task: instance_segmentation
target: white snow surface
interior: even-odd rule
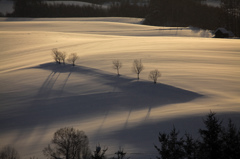
[[[107,155],[111,158],[121,145],[132,159],[149,158],[155,158],[157,153],[152,144],[158,144],[158,131],[169,132],[174,125],[183,135],[186,131],[197,137],[199,128],[203,128],[202,120],[209,111],[216,112],[218,117],[226,122],[229,117],[240,127],[240,41],[236,39],[220,39],[212,38],[210,31],[190,28],[177,28],[146,26],[140,24],[142,19],[128,18],[113,18],[65,18],[46,19],[0,18],[0,64],[0,147],[7,145],[12,145],[18,150],[22,158],[29,158],[33,156],[40,158],[44,158],[42,151],[50,142],[54,132],[58,129],[64,127],[72,127],[85,131],[90,140],[90,145],[92,149],[99,143],[103,146],[108,147]],[[51,55],[51,49],[56,48],[67,53],[77,53],[79,58],[74,68],[70,64],[62,65],[55,64]],[[136,75],[132,71],[132,63],[134,59],[141,59],[145,68],[140,75],[140,81],[136,80]],[[163,74],[156,85],[148,79],[149,72],[157,68]],[[123,65],[120,70],[121,77],[116,76],[116,71],[112,67],[113,59],[119,59]]]

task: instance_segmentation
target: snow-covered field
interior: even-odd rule
[[[85,131],[89,138],[92,150],[98,142],[103,146],[108,146],[107,155],[112,156],[121,145],[132,159],[153,158],[157,155],[152,143],[158,144],[157,137],[159,131],[169,132],[173,125],[183,133],[188,132],[196,136],[198,129],[203,126],[202,119],[211,110],[217,113],[219,118],[227,119],[231,117],[236,124],[240,127],[240,41],[236,39],[214,39],[209,31],[191,28],[170,28],[139,25],[142,19],[126,18],[84,18],[52,19],[18,19],[0,18],[0,64],[0,147],[7,145],[12,145],[19,151],[22,158],[29,158],[33,156],[43,159],[42,150],[50,141],[55,131],[63,127],[74,127]],[[68,53],[77,53],[79,57],[75,67],[68,65],[56,65],[53,61],[51,54],[53,47]],[[136,81],[136,75],[131,71],[133,59],[142,59],[145,69],[140,75],[140,80]],[[163,74],[155,86],[148,78],[149,71],[157,69]],[[116,71],[111,67],[114,59],[122,60],[123,66],[120,70],[121,77],[116,76]]]

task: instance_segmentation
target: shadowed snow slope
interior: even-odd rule
[[[199,94],[164,84],[153,84],[153,82],[145,81],[137,81],[132,78],[127,78],[123,76],[117,76],[99,70],[81,66],[61,65],[51,63],[47,63],[30,69],[40,69],[49,70],[49,75],[46,75],[46,79],[42,85],[38,90],[36,96],[31,96],[27,97],[31,102],[27,103],[22,107],[13,108],[14,110],[8,108],[7,111],[15,111],[19,115],[13,114],[9,114],[1,115],[0,120],[0,125],[4,128],[8,128],[12,129],[17,128],[24,128],[47,125],[51,123],[55,123],[61,120],[74,119],[74,118],[83,120],[90,117],[103,113],[109,110],[114,111],[119,111],[131,109],[133,111],[145,108],[151,109],[160,106],[170,104],[187,102],[196,98],[201,97]],[[92,82],[86,83],[86,85],[75,86],[80,90],[80,94],[75,94],[66,89],[65,91],[66,84],[71,76],[76,75],[80,78],[84,78],[87,76]],[[84,92],[84,90],[94,89],[94,83],[100,83],[108,88],[108,89],[102,92]],[[61,86],[55,89],[52,88],[58,81]],[[7,98],[15,99],[14,95]],[[65,78],[61,79],[60,77],[64,75],[65,73]],[[14,121],[20,121],[15,124]],[[41,119],[43,115],[45,119]],[[39,123],[39,118],[42,121]],[[4,129],[0,130],[4,132]]]
[[[211,110],[217,113],[219,118],[232,118],[234,123],[240,126],[240,41],[236,39],[226,39],[204,38],[211,37],[211,32],[192,28],[181,28],[157,27],[140,25],[141,19],[127,18],[112,18],[42,18],[38,19],[12,18],[0,18],[0,111],[0,147],[7,145],[12,145],[19,151],[22,158],[29,158],[33,156],[43,158],[42,149],[50,142],[54,132],[58,129],[67,126],[76,128],[85,131],[89,138],[91,149],[98,143],[109,148],[107,153],[111,158],[121,145],[132,159],[154,158],[157,154],[152,144],[157,142],[158,131],[169,132],[173,125],[183,133],[188,132],[196,136],[199,128],[203,127],[202,118]],[[62,65],[54,63],[50,51],[54,48],[67,53],[76,53],[79,57],[74,68],[70,64]],[[145,68],[140,75],[140,81],[136,80],[136,75],[132,70],[133,59],[141,59]],[[155,85],[148,78],[149,72],[157,68],[162,74]],[[116,71],[111,67],[114,59],[119,59],[123,65],[120,71],[121,77],[116,75]]]

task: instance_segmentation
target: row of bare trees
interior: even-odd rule
[[[56,48],[52,49],[52,55],[56,63],[60,64],[63,63],[64,65],[66,60],[74,66],[75,66],[75,63],[78,58],[78,57],[77,53],[71,53],[68,57],[67,54],[68,53],[60,51]]]
[[[140,77],[139,78],[140,74],[144,69],[143,63],[142,62],[140,58],[140,60],[136,59],[133,62],[133,64],[132,71],[137,74],[137,78],[139,81]],[[151,81],[152,79],[155,85],[157,83],[157,79],[162,76],[161,75],[161,74],[159,70],[157,69],[150,71],[149,76],[149,78]],[[120,77],[120,75],[119,71],[122,66],[122,62],[119,60],[113,60],[113,68],[117,70],[118,77],[119,75]]]
[[[75,66],[75,63],[78,58],[78,57],[77,53],[71,53],[68,57],[66,52],[59,51],[57,48],[53,48],[55,49],[52,49],[52,55],[54,59],[57,64],[61,64],[62,62],[64,65],[66,60],[74,66]],[[140,77],[140,73],[144,70],[144,67],[141,58],[140,60],[136,59],[133,62],[133,64],[132,71],[137,74],[137,78],[139,81]],[[156,84],[159,77],[161,77],[161,72],[156,69],[154,70],[152,70],[149,74],[149,79],[152,80],[153,80],[154,84]],[[117,70],[117,75],[120,76],[120,70],[122,67],[122,63],[121,61],[117,59],[112,61],[113,66],[114,67],[112,68]]]
[[[20,159],[20,156],[17,150],[14,148],[10,146],[4,146],[0,151],[0,159]]]

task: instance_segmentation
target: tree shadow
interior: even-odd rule
[[[29,105],[24,108],[19,107],[14,110],[16,112],[21,112],[16,115],[11,115],[7,119],[1,118],[1,124],[7,126],[7,123],[11,122],[18,121],[15,125],[17,127],[34,127],[38,125],[44,125],[67,120],[85,119],[105,114],[106,119],[109,111],[123,111],[121,110],[129,111],[129,117],[132,111],[144,109],[149,109],[146,118],[148,118],[152,108],[170,104],[187,102],[203,96],[203,95],[197,93],[161,83],[155,84],[149,81],[138,81],[134,78],[130,78],[125,76],[117,76],[113,74],[96,69],[82,66],[62,65],[51,63],[47,63],[27,69],[42,69],[51,71],[49,75],[46,78],[35,97]],[[64,95],[68,92],[64,91],[67,83],[72,74],[81,75],[87,75],[96,79],[101,84],[113,87],[112,91],[95,93],[84,94],[82,95],[76,94]],[[62,87],[56,90],[52,90],[53,86],[58,79],[61,73],[65,73],[65,78],[63,81]],[[128,120],[127,118],[125,125],[127,128]],[[50,94],[55,96],[50,98]],[[7,122],[4,120],[11,120]],[[102,124],[103,125],[105,120],[104,120]]]

